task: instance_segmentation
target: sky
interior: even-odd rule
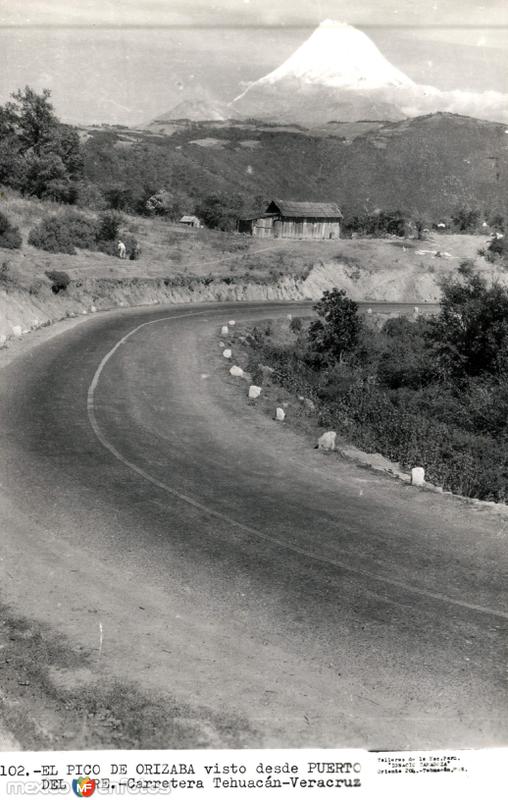
[[[180,102],[186,95],[199,96],[203,94],[230,101],[245,84],[271,71],[290,55],[323,19],[330,18],[347,22],[365,31],[392,63],[417,82],[431,84],[441,89],[492,90],[508,93],[508,0],[483,0],[482,4],[466,0],[348,0],[216,0],[4,0],[0,0],[0,103],[5,101],[13,90],[28,84],[37,89],[50,87],[56,110],[64,120],[76,123],[108,122],[132,125],[143,124]]]

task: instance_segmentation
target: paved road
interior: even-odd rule
[[[360,746],[391,748],[502,745],[508,742],[506,676],[508,601],[506,590],[506,525],[502,518],[447,497],[421,492],[314,451],[301,437],[264,417],[239,397],[238,383],[225,375],[217,344],[218,326],[232,315],[239,320],[286,314],[287,307],[230,306],[147,310],[104,314],[38,347],[3,370],[0,392],[0,468],[2,523],[2,594],[24,613],[47,622],[71,639],[93,648],[103,630],[101,656],[109,671],[156,692],[168,691],[193,706],[207,706],[235,722],[239,746]]]

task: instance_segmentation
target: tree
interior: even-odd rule
[[[461,384],[465,376],[496,375],[499,371],[499,354],[505,352],[508,346],[508,289],[499,285],[488,287],[485,281],[477,274],[467,275],[463,281],[450,281],[444,284],[440,312],[429,332],[430,339],[434,344],[440,364],[445,373],[455,384]]]
[[[118,238],[120,227],[123,221],[122,215],[117,210],[105,210],[99,215],[97,239],[100,241],[110,242],[114,241]]]
[[[325,291],[320,301],[313,308],[321,318],[310,325],[308,333],[309,349],[313,353],[319,356],[318,360],[329,362],[341,362],[345,354],[352,351],[358,343],[363,326],[358,313],[358,305],[347,296],[344,290],[334,289],[330,291]]]
[[[452,217],[452,222],[459,232],[474,232],[476,229],[480,221],[481,214],[479,210],[463,207],[456,210]]]
[[[235,230],[238,217],[239,217],[245,204],[243,198],[237,194],[231,196],[229,195],[216,193],[208,196],[197,205],[195,212],[200,219],[202,219],[206,226],[225,231],[230,231]]]
[[[6,111],[14,121],[22,151],[32,150],[36,153],[40,153],[42,146],[49,141],[54,130],[59,124],[52,105],[49,100],[51,93],[49,89],[44,89],[40,95],[27,85],[24,90],[19,90],[11,95],[14,102],[9,102],[6,107]]]
[[[12,94],[12,100],[0,109],[0,180],[18,189],[24,193],[69,202],[75,202],[77,191],[73,183],[81,178],[83,171],[83,161],[78,133],[69,126],[60,123],[50,102],[50,90],[44,89],[40,95],[29,87]]]

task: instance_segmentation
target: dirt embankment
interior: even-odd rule
[[[54,295],[49,284],[40,286],[36,292],[9,286],[0,289],[0,345],[4,345],[8,340],[63,319],[120,307],[181,303],[212,302],[256,302],[318,300],[326,289],[341,288],[357,301],[419,303],[439,301],[441,280],[456,271],[456,263],[442,265],[439,271],[431,272],[415,265],[402,269],[362,269],[347,263],[335,260],[327,263],[321,262],[314,266],[306,276],[285,275],[277,278],[253,279],[249,276],[219,277],[190,276],[177,280],[158,278],[90,278],[72,281],[66,289]],[[488,273],[489,279],[508,285],[508,275],[500,269],[491,268]]]

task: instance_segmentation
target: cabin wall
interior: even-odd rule
[[[249,220],[239,220],[238,227],[239,232],[249,234],[258,238],[264,238],[325,239],[340,239],[340,221],[331,219],[308,219],[263,217]]]
[[[253,235],[259,238],[273,238],[273,218],[259,218],[254,220],[253,221],[253,227],[252,231]]]
[[[314,239],[331,239],[340,238],[340,223],[338,220],[322,219],[291,219],[281,218],[275,220],[273,225],[275,238],[291,238]]]

